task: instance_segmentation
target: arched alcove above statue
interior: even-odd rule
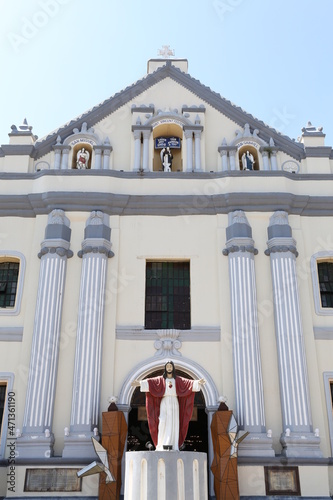
[[[100,138],[94,132],[94,128],[88,128],[87,123],[85,122],[81,125],[81,130],[77,128],[73,129],[73,134],[69,136],[64,140],[63,144],[69,146],[71,150],[71,155],[69,159],[69,168],[76,169],[88,169],[92,168],[93,162],[94,147],[102,144],[101,143]]]
[[[229,145],[237,148],[237,157],[239,170],[249,171],[254,170],[262,170],[262,160],[260,150],[269,146],[264,140],[259,137],[259,130],[256,129],[251,132],[249,124],[245,124],[244,130],[236,130],[236,138]]]
[[[154,144],[153,163],[153,171],[157,171],[168,170],[170,167],[170,171],[183,171],[183,155],[182,151],[183,139],[183,127],[189,125],[190,121],[182,115],[180,115],[174,111],[160,111],[158,114],[150,118],[145,124],[145,126],[152,126]],[[169,156],[165,161],[162,150],[165,150],[165,153],[170,152]],[[170,151],[166,151],[168,147]]]

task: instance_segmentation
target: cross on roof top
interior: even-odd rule
[[[158,54],[160,56],[167,59],[175,56],[175,51],[171,49],[169,45],[164,45],[163,44],[162,49],[159,49]]]

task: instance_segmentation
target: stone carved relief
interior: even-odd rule
[[[182,343],[178,339],[181,330],[169,329],[157,330],[156,332],[159,338],[160,339],[155,341],[154,346],[157,351],[154,356],[165,357],[181,356],[181,353],[177,351],[182,347]]]
[[[48,224],[61,224],[65,225],[69,228],[70,223],[69,219],[65,216],[65,212],[63,210],[59,209],[55,209],[49,214],[48,219]]]

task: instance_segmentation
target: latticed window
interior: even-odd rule
[[[147,262],[146,267],[146,294],[145,317],[145,329],[191,329],[190,312],[190,266],[189,262]]]
[[[0,308],[14,307],[16,298],[18,278],[19,272],[19,262],[0,262]]]
[[[6,384],[1,384],[0,382],[0,435],[1,437],[3,418],[5,405],[6,395]]]
[[[321,299],[321,305],[324,309],[325,307],[329,308],[333,308],[333,262],[319,262],[318,265],[318,272],[319,284]]]

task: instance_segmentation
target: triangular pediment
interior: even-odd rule
[[[244,128],[247,123],[252,130],[256,129],[262,139],[268,143],[272,139],[277,147],[282,151],[294,158],[300,160],[305,157],[303,145],[280,133],[266,124],[232,103],[197,80],[173,65],[171,60],[166,60],[165,65],[133,84],[120,91],[101,103],[72,120],[43,138],[36,142],[35,147],[37,154],[37,159],[49,152],[55,143],[58,136],[63,140],[73,133],[73,128],[81,129],[82,125],[86,122],[88,128],[93,127],[99,122],[118,110],[118,109],[132,101],[151,88],[166,79],[171,79],[178,84],[200,98],[201,101],[206,103],[235,123],[240,127]]]

